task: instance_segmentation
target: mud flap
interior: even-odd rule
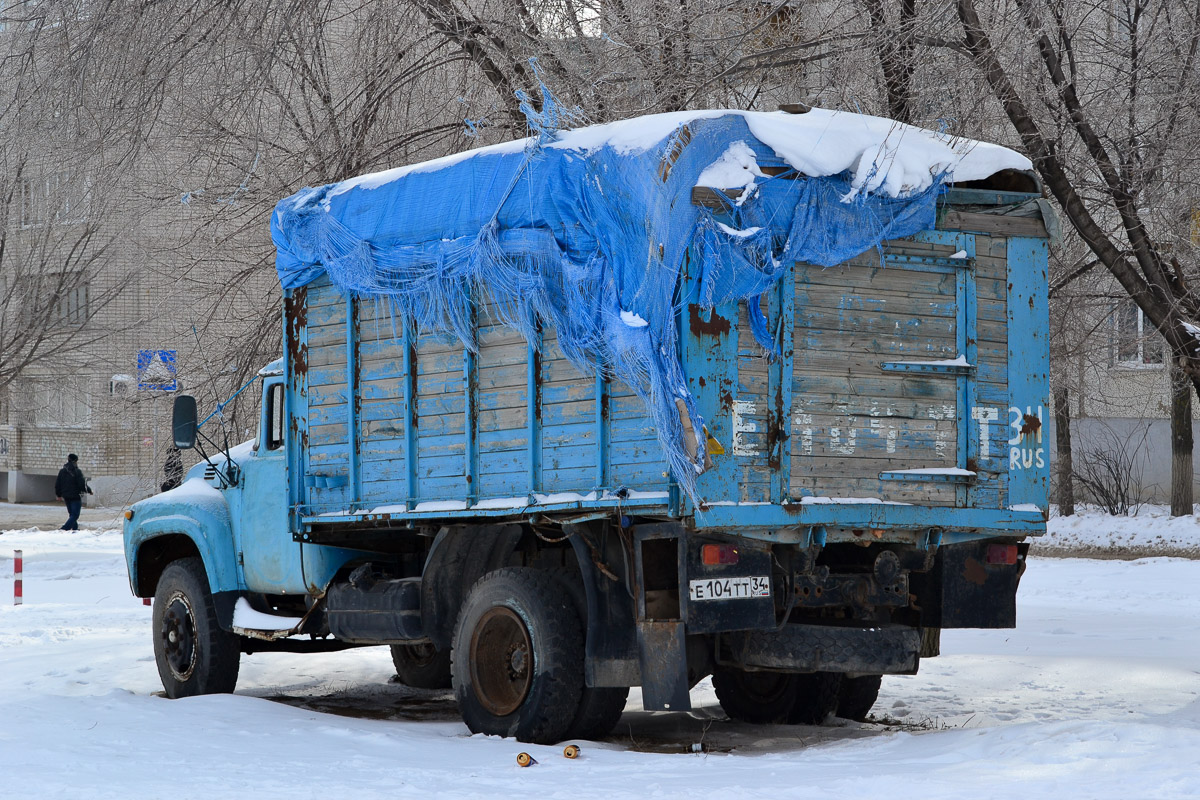
[[[1028,544],[999,540],[984,540],[940,547],[933,570],[927,573],[913,573],[910,577],[910,589],[917,597],[923,627],[1000,629],[1016,627],[1016,593],[1024,568]]]
[[[641,620],[637,624],[638,641],[642,682],[643,708],[649,711],[690,711],[689,686],[687,668],[685,629],[684,623],[680,621]]]

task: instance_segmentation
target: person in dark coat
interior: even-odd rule
[[[92,493],[81,470],[77,466],[78,456],[72,453],[68,455],[68,461],[59,472],[55,484],[56,497],[64,501],[68,512],[68,521],[62,526],[62,530],[78,530],[78,519],[82,505],[82,495]]]

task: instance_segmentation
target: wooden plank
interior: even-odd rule
[[[953,297],[955,284],[953,273],[924,273],[883,266],[876,263],[871,266],[848,263],[828,268],[805,265],[797,268],[795,282],[797,288],[826,286],[830,287],[843,286],[849,293],[870,294],[878,292],[901,295],[934,297],[945,296]]]
[[[798,403],[801,396],[812,396],[811,402],[824,402],[832,406],[866,400],[877,402],[888,400],[918,400],[928,402],[938,401],[952,404],[957,400],[954,381],[937,378],[881,373],[878,377],[842,376],[802,373],[798,368],[794,380],[794,392]]]
[[[825,474],[820,475],[800,474],[793,470],[793,497],[806,496],[845,498],[873,498],[921,505],[953,507],[955,502],[955,490],[951,487],[936,486],[928,483],[914,483],[898,481],[883,482],[877,479]]]
[[[1048,239],[1049,235],[1044,222],[1039,218],[1031,218],[985,214],[948,210],[939,215],[937,226],[938,230],[955,230],[967,232],[976,232],[1007,236]]]
[[[907,293],[881,290],[867,292],[852,292],[843,287],[831,286],[809,286],[796,292],[797,314],[805,310],[819,310],[836,313],[824,315],[836,317],[869,314],[876,314],[903,317],[916,314],[925,317],[954,317],[955,300],[953,295]],[[845,329],[844,325],[828,326],[832,329]]]
[[[308,352],[308,364],[310,370],[327,366],[341,366],[343,370],[342,378],[344,381],[344,369],[346,362],[345,344],[343,340],[337,344],[312,347],[310,346]]]

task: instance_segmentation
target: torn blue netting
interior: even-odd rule
[[[325,273],[347,294],[388,300],[397,316],[424,331],[453,332],[468,349],[477,348],[471,321],[472,298],[490,297],[505,322],[536,343],[538,326],[554,328],[565,355],[585,375],[599,370],[628,384],[644,400],[676,482],[693,498],[705,455],[701,419],[680,362],[676,310],[683,304],[715,305],[747,300],[755,337],[769,353],[775,349],[756,299],[776,282],[793,260],[833,266],[891,239],[934,227],[939,180],[922,192],[899,198],[852,192],[849,173],[818,178],[789,175],[770,178],[772,191],[754,190],[719,216],[691,202],[698,176],[734,143],[746,142],[762,162],[780,159],[751,133],[742,115],[734,114],[696,117],[652,145],[634,147],[612,140],[594,146],[567,146],[549,114],[535,119],[537,136],[462,156],[303,191],[279,202],[272,219],[279,277],[285,289],[299,288]],[[679,286],[685,257],[701,265],[699,280],[689,288]]]

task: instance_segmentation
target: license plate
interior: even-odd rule
[[[746,577],[717,578],[694,580],[689,582],[689,597],[691,601],[747,599],[770,596],[770,583],[768,577],[750,576]]]

